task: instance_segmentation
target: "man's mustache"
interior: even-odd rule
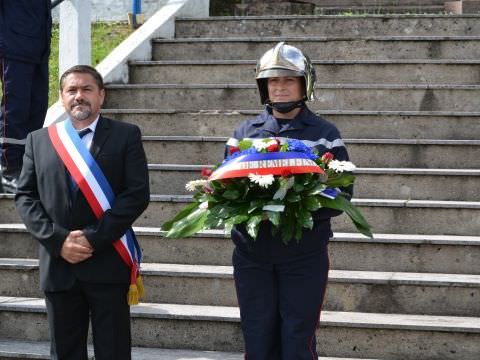
[[[75,106],[82,105],[86,105],[91,106],[90,102],[83,100],[79,100],[81,101],[74,101],[71,106],[72,110]]]

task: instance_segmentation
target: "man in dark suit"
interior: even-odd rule
[[[93,67],[79,65],[67,70],[62,76],[60,82],[60,96],[74,129],[86,134],[80,140],[90,152],[112,188],[115,198],[112,206],[98,220],[82,192],[72,182],[72,178],[54,147],[47,127],[28,134],[22,170],[15,199],[17,208],[30,233],[40,242],[40,276],[41,288],[45,293],[51,337],[51,353],[53,359],[87,359],[87,335],[90,312],[92,324],[95,359],[100,360],[114,360],[130,359],[130,317],[127,293],[129,289],[131,270],[122,260],[112,244],[124,234],[147,207],[149,200],[148,169],[139,128],[133,125],[108,119],[99,115],[105,94],[102,78]]]
[[[0,192],[15,193],[17,181],[22,165],[25,141],[27,134],[42,127],[44,122],[48,104],[49,75],[48,70],[52,21],[51,16],[51,0],[0,0],[0,80],[2,84],[2,94],[0,114]]]

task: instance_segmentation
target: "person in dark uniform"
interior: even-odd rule
[[[244,226],[235,226],[230,234],[235,245],[233,256],[234,275],[245,345],[245,360],[317,360],[315,332],[318,324],[327,282],[329,267],[328,242],[332,234],[330,218],[341,214],[336,210],[323,208],[314,213],[314,227],[310,230],[304,228],[300,242],[292,239],[285,245],[280,234],[272,236],[270,222],[262,222],[256,241],[249,236]],[[314,99],[315,72],[311,62],[299,49],[280,42],[272,49],[266,52],[257,64],[256,78],[261,100],[266,109],[255,118],[245,121],[237,128],[227,144],[227,148],[236,146],[242,138],[265,138],[269,137],[297,139],[318,150],[320,155],[329,151],[339,160],[348,160],[348,154],[339,132],[335,126],[310,111],[305,102]],[[352,188],[342,190],[352,193]]]
[[[0,191],[12,193],[16,191],[18,177],[21,169],[26,137],[29,133],[42,127],[48,106],[48,60],[50,52],[51,26],[51,0],[0,0],[0,75],[2,86],[2,94],[0,116],[0,164],[2,174],[1,178]]]

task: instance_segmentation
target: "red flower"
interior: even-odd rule
[[[334,155],[332,153],[328,152],[327,152],[322,155],[321,160],[323,163],[328,164],[332,159],[333,161]]]
[[[240,148],[235,146],[230,146],[229,149],[229,154],[231,155],[235,153],[240,151]]]
[[[213,170],[209,168],[202,168],[201,172],[201,176],[205,178],[208,178],[213,172]]]
[[[266,148],[267,151],[270,152],[278,152],[279,150],[279,145],[277,141],[276,143],[271,145]]]

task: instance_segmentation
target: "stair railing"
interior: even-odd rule
[[[104,78],[105,83],[128,83],[129,78],[128,65],[129,61],[146,60],[152,59],[152,39],[159,38],[170,39],[175,37],[175,17],[209,17],[209,0],[169,0],[143,24],[140,31],[135,31],[107,56],[96,68]],[[61,74],[70,67],[78,64],[91,65],[91,4],[90,0],[63,0],[60,9],[59,73]],[[67,118],[60,100],[48,109],[44,127]]]

